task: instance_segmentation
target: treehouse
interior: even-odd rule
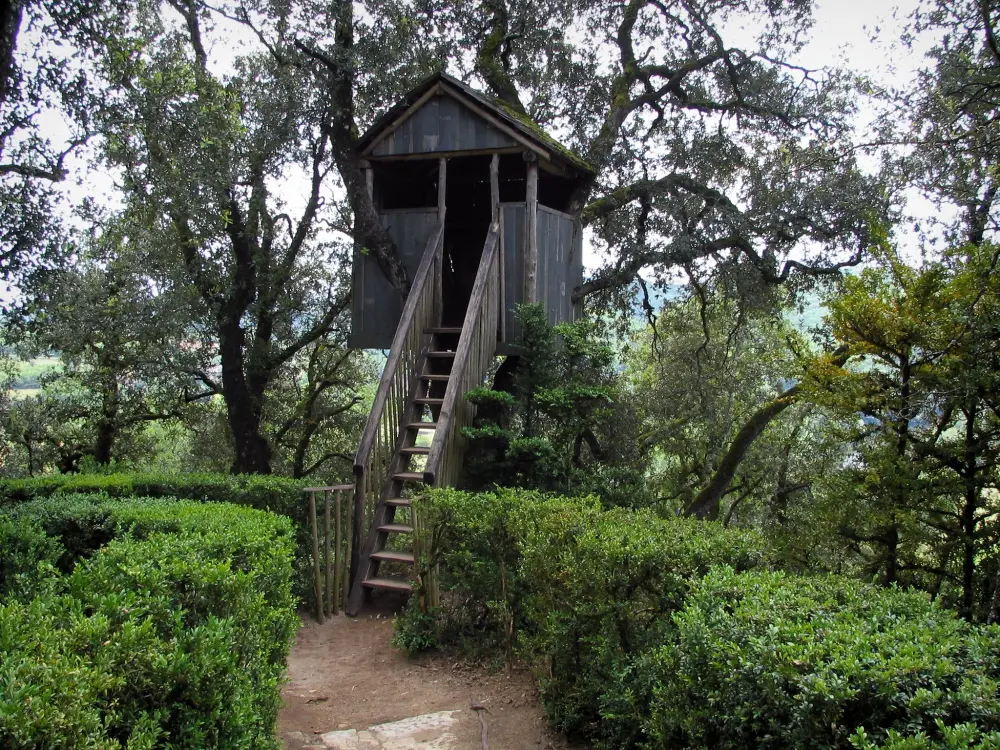
[[[574,190],[593,173],[588,165],[524,117],[449,76],[440,73],[424,81],[388,111],[363,136],[359,144],[367,187],[383,226],[396,246],[412,284],[405,301],[385,276],[375,258],[358,246],[354,255],[351,347],[388,349],[388,357],[355,460],[356,483],[350,612],[355,613],[372,588],[410,592],[414,554],[409,542],[417,520],[408,499],[421,485],[453,486],[458,479],[464,455],[463,428],[471,426],[475,409],[463,394],[482,383],[497,355],[516,354],[518,335],[514,309],[520,303],[541,302],[551,324],[575,319],[572,291],[582,283],[582,239],[579,218],[567,213]]]

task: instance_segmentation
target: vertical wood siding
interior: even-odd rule
[[[402,298],[385,277],[373,256],[363,254],[356,249],[354,256],[353,277],[352,331],[350,346],[358,348],[390,348],[404,306]],[[437,208],[427,208],[384,213],[380,216],[381,222],[400,251],[404,265],[411,279],[415,273],[426,245],[437,224]]]
[[[513,139],[470,111],[450,96],[435,96],[426,102],[423,106],[380,142],[376,146],[372,153],[377,156],[383,156],[510,147],[517,145]]]
[[[502,313],[505,317],[506,342],[511,343],[518,339],[520,331],[513,308],[524,300],[524,225],[526,212],[524,203],[509,203],[501,205],[504,233],[502,250],[504,254],[504,269],[505,273],[503,309]]]
[[[577,283],[574,278],[574,262],[576,254],[575,221],[569,216],[539,204],[538,209],[538,298],[544,304],[550,326],[573,320],[573,313],[571,299],[573,288]]]

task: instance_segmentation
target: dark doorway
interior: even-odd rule
[[[446,216],[445,220],[442,291],[443,314],[442,321],[444,326],[462,326],[491,220],[490,156],[451,157],[447,164],[446,189]]]

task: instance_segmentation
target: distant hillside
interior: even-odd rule
[[[821,327],[827,311],[818,292],[806,292],[801,295],[797,308],[786,312],[785,317],[796,329],[804,333],[808,333],[813,329]],[[670,285],[664,288],[656,288],[650,287],[650,302],[657,311],[667,302],[677,299],[687,293],[687,288],[683,285]],[[640,295],[636,295],[633,304],[633,315],[641,324],[645,324],[645,313]]]
[[[18,396],[27,396],[41,388],[40,378],[46,373],[59,369],[60,365],[58,357],[40,357],[18,364],[18,376],[12,388]]]

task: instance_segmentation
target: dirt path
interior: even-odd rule
[[[474,700],[486,708],[489,750],[572,750],[581,750],[547,728],[531,674],[519,669],[510,674],[494,673],[432,653],[411,659],[391,646],[393,609],[399,602],[383,600],[358,618],[334,617],[322,625],[305,618],[289,658],[289,681],[283,689],[284,705],[279,718],[279,731],[288,750],[310,747],[341,747],[333,737],[361,731],[362,742],[349,747],[422,747],[455,750],[482,750],[480,720],[471,706]],[[426,733],[409,744],[366,745],[364,741],[368,727],[439,712],[453,712],[448,729]]]

